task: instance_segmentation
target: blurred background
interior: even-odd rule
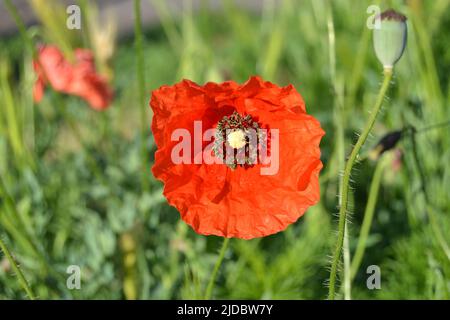
[[[340,277],[343,281],[338,297],[356,299],[448,299],[450,295],[450,196],[449,76],[450,72],[450,0],[351,1],[347,0],[182,1],[141,0],[141,12],[135,11],[135,1],[98,1],[12,0],[25,27],[19,32],[14,17],[2,1],[0,8],[0,237],[12,252],[35,294],[41,299],[201,299],[221,246],[222,238],[197,235],[180,219],[177,211],[168,205],[162,194],[162,184],[153,178],[151,170],[155,148],[150,128],[152,114],[148,104],[152,90],[185,78],[198,82],[234,80],[242,83],[255,74],[280,85],[293,84],[305,99],[308,112],[319,119],[326,132],[321,144],[324,167],[321,176],[321,201],[284,232],[259,240],[232,240],[214,290],[213,298],[234,299],[326,299],[330,259],[336,236],[339,179],[345,161],[375,99],[382,77],[382,69],[372,50],[372,31],[367,26],[369,5],[378,5],[382,11],[392,7],[408,16],[408,44],[404,55],[396,66],[393,84],[353,178],[350,216]],[[102,112],[92,110],[82,99],[48,90],[40,104],[33,103],[33,87],[36,77],[32,64],[34,47],[43,43],[56,45],[68,52],[81,47],[93,50],[97,69],[114,89],[114,101]],[[26,299],[8,260],[0,254],[0,299]],[[375,146],[389,132],[410,128],[395,147],[380,155]],[[362,257],[352,277],[348,277],[363,228],[363,218],[372,215]],[[81,8],[82,25],[80,30],[68,30],[66,6],[74,3]],[[369,265],[378,265],[381,271],[381,290],[369,290],[366,284]],[[69,289],[66,284],[69,265],[79,266],[81,271],[81,289]],[[136,13],[142,16],[143,32],[142,43],[135,36]],[[142,44],[144,58],[141,65],[137,49]],[[145,97],[139,93],[144,79]]]

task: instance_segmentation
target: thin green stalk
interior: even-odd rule
[[[448,121],[442,122],[432,125],[416,130],[412,133],[414,134],[426,132],[430,130],[431,130],[448,126],[450,125],[450,120]]]
[[[330,66],[330,76],[334,91],[335,95],[337,91],[336,65],[336,57],[335,42],[336,42],[334,22],[333,18],[332,5],[330,1],[327,1],[327,23],[328,45],[328,55]]]
[[[168,7],[168,2],[161,0],[150,0],[153,6],[161,21],[161,24],[163,28],[169,42],[176,54],[180,53],[181,36],[176,27],[176,25]]]
[[[28,282],[20,269],[6,245],[0,237],[0,248],[3,252],[13,269],[17,276],[19,283],[22,287],[26,293],[30,300],[35,300],[35,296],[32,291],[28,283]]]
[[[426,204],[426,208],[425,208],[435,239],[449,260],[450,260],[450,248],[446,241],[442,231],[439,225],[437,216],[433,208],[432,208],[429,194],[427,186],[425,172],[419,159],[418,149],[415,135],[417,131],[413,131],[411,135],[412,152],[414,161],[418,171],[419,171],[420,182],[421,186],[421,190],[425,199]]]
[[[145,65],[143,51],[143,37],[141,15],[141,0],[134,0],[135,26],[135,51],[136,55],[138,84],[138,90],[139,100],[142,112],[141,116],[144,115],[141,120],[143,125],[142,129],[144,130],[146,129],[145,114],[146,109],[143,107],[145,107]]]
[[[4,112],[7,125],[10,143],[15,155],[20,162],[22,161],[24,153],[24,148],[22,135],[17,112],[17,107],[15,104],[13,94],[8,80],[9,72],[7,61],[0,60],[0,64],[2,71],[0,75],[0,89],[2,93],[2,99],[5,107]]]
[[[333,154],[333,158],[336,159],[336,164],[337,172],[342,172],[345,164],[344,133],[343,123],[345,123],[344,118],[344,101],[343,86],[338,86],[336,62],[336,42],[335,29],[333,15],[333,7],[331,1],[327,1],[327,20],[328,42],[328,55],[330,66],[330,78],[333,89],[334,99],[334,104],[333,108],[334,112],[334,122],[336,133],[336,148]],[[344,242],[344,285],[343,287],[345,300],[351,300],[350,264],[351,260],[349,246],[349,231],[346,225],[345,229]],[[339,190],[343,189],[341,179],[338,186]],[[327,172],[330,173],[331,169]]]
[[[16,24],[19,31],[21,37],[27,48],[32,55],[33,60],[37,55],[37,51],[33,43],[32,38],[28,35],[25,23],[23,21],[16,7],[11,0],[4,0],[5,7]],[[25,154],[25,150],[22,150],[26,157],[25,159],[28,163],[34,169],[35,165],[34,159],[30,151]],[[22,149],[26,148],[25,147],[24,141],[22,136],[21,144],[22,142]],[[10,84],[5,84],[8,85]],[[34,118],[34,113],[33,116]],[[23,137],[23,132],[22,135]]]
[[[350,251],[349,238],[348,225],[345,226],[344,243],[343,253],[344,265],[344,299],[347,300],[351,300],[351,284],[352,286],[351,279],[351,262]]]
[[[28,1],[30,6],[42,25],[47,39],[58,46],[64,54],[64,55],[68,60],[73,62],[75,58],[74,51],[72,45],[74,41],[74,33],[66,28],[66,21],[67,17],[65,11],[65,6],[57,1]],[[84,18],[84,12],[83,14],[83,20]]]
[[[225,237],[217,260],[210,279],[208,284],[206,290],[204,298],[205,300],[209,300],[211,297],[215,282],[217,275],[223,260],[230,239]]]
[[[83,14],[82,25],[83,32],[81,33],[83,45],[83,47],[87,48],[91,47],[91,40],[89,26],[89,22],[91,18],[90,13],[90,8],[88,3],[87,0],[78,0],[77,3],[80,8],[80,10]],[[96,64],[98,67],[98,59],[96,56]],[[97,54],[95,51],[95,55],[97,56]]]
[[[33,53],[33,57],[35,57],[36,53],[36,51],[32,41],[30,37],[28,36],[25,24],[24,23],[19,14],[17,9],[11,1],[12,0],[4,0],[4,3],[7,10],[10,14],[11,16],[14,20],[24,41],[28,47],[29,50]]]
[[[147,106],[145,100],[145,64],[143,50],[143,37],[141,15],[141,0],[134,0],[135,28],[135,48],[137,68],[138,86],[138,91],[140,111],[141,125],[141,146],[142,168],[143,172],[145,170],[147,161],[146,150],[146,139],[147,123],[146,112]],[[147,178],[146,180],[147,175],[141,173],[142,181],[142,185],[145,191],[148,187]]]
[[[4,0],[5,7],[16,24],[19,31],[21,37],[26,47],[31,53],[33,61],[37,56],[37,51],[32,38],[27,32],[27,28],[16,7],[11,0]],[[26,161],[27,159],[29,165],[34,168],[36,164],[31,152],[27,152],[26,157],[27,155]],[[34,112],[31,118],[34,123]],[[22,146],[25,147],[25,145]]]
[[[442,118],[444,115],[443,111],[445,110],[443,107],[444,96],[439,83],[439,78],[430,38],[430,33],[428,30],[427,25],[424,21],[424,15],[418,6],[412,6],[411,16],[418,45],[422,52],[423,62],[422,64],[424,69],[423,74],[427,88],[425,92],[427,93],[430,102],[430,107],[437,118]]]
[[[272,21],[273,23],[272,28],[269,39],[267,41],[267,45],[263,56],[261,72],[263,77],[270,79],[273,78],[276,73],[282,53],[284,45],[285,40],[286,28],[287,23],[286,20],[286,16],[289,10],[290,5],[289,1],[286,0],[282,2],[280,9],[276,13],[277,17]]]
[[[370,230],[373,219],[381,181],[381,179],[384,167],[384,158],[382,157],[377,163],[370,187],[368,199],[364,214],[363,220],[360,233],[358,240],[356,249],[351,265],[351,274],[350,278],[352,282],[357,273],[364,255],[367,240]]]
[[[379,112],[386,92],[389,86],[392,75],[392,69],[384,69],[384,79],[375,103],[371,110],[371,113],[365,125],[362,133],[359,137],[354,147],[346,164],[342,181],[342,187],[340,193],[340,197],[341,204],[339,212],[339,217],[338,236],[331,266],[329,282],[329,299],[334,301],[335,295],[335,286],[337,271],[341,255],[343,245],[346,221],[347,217],[348,197],[351,172],[361,149],[367,138],[375,122]]]
[[[321,184],[337,176],[339,172],[342,172],[344,168],[345,153],[344,146],[344,131],[343,124],[345,123],[344,114],[344,79],[341,75],[338,82],[337,74],[335,41],[336,43],[335,31],[331,1],[327,1],[327,23],[328,53],[330,80],[333,96],[333,122],[336,136],[333,152],[330,158],[328,168],[320,177]],[[339,181],[339,188],[341,188],[341,181]]]

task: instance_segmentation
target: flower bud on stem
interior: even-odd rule
[[[373,36],[373,42],[375,53],[378,59],[382,64],[385,69],[392,69],[395,64],[401,57],[406,47],[407,37],[407,30],[406,17],[403,15],[391,9],[380,14],[377,18],[379,21],[379,27],[374,29]]]
[[[340,194],[341,204],[339,214],[338,236],[332,262],[329,283],[329,299],[334,301],[335,295],[335,285],[338,266],[343,245],[345,227],[347,218],[348,196],[351,172],[361,149],[367,138],[374,124],[381,107],[385,94],[389,86],[392,75],[392,68],[384,68],[384,79],[375,103],[372,109],[369,118],[366,123],[363,130],[356,143],[345,166]]]
[[[355,145],[345,166],[339,197],[340,202],[338,232],[338,236],[332,262],[329,281],[329,291],[328,298],[333,301],[335,297],[335,286],[337,271],[341,255],[344,239],[347,215],[348,199],[349,188],[351,172],[361,149],[367,138],[375,122],[382,105],[383,99],[388,88],[392,77],[394,64],[401,58],[406,46],[407,32],[406,17],[391,9],[380,14],[377,18],[380,22],[379,27],[374,29],[373,38],[374,50],[377,57],[383,66],[383,71],[384,79],[375,103],[371,110],[371,113],[366,123],[364,128]]]

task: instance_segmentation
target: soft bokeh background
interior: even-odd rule
[[[222,238],[197,235],[179,219],[179,213],[167,204],[162,194],[162,185],[153,178],[150,171],[155,147],[150,130],[151,112],[147,105],[151,90],[187,78],[201,83],[231,79],[242,82],[255,73],[280,85],[294,84],[306,101],[308,112],[318,118],[327,133],[321,144],[324,167],[321,177],[322,201],[284,232],[261,239],[248,241],[232,239],[214,291],[214,298],[321,299],[326,298],[329,261],[335,239],[338,185],[341,169],[357,133],[362,127],[380,84],[382,72],[372,50],[371,30],[366,27],[368,5],[379,4],[382,10],[392,7],[408,16],[408,44],[405,54],[396,67],[394,81],[381,115],[364,150],[365,154],[388,132],[410,126],[420,129],[450,120],[450,38],[450,0],[374,1],[276,0],[256,1],[177,1],[143,0],[146,106],[140,104],[133,30],[134,18],[132,1],[78,1],[83,9],[83,26],[80,32],[65,29],[65,1],[12,1],[19,6],[27,24],[27,34],[33,41],[94,49],[100,72],[109,76],[115,91],[114,104],[104,112],[93,111],[81,100],[47,91],[44,101],[37,106],[32,103],[32,86],[35,78],[31,62],[31,52],[12,26],[5,8],[0,3],[2,26],[0,45],[0,172],[4,189],[0,194],[0,235],[12,252],[39,298],[154,299],[201,298],[215,262]],[[340,297],[384,299],[448,299],[450,295],[450,264],[446,245],[450,240],[450,131],[447,125],[403,138],[395,150],[388,152],[377,161],[364,159],[353,176],[352,212],[348,229],[347,263],[354,253],[371,185],[379,190],[374,217],[361,266],[350,288],[340,290]],[[26,298],[7,260],[0,255],[0,299]],[[68,290],[66,268],[70,265],[80,265],[82,272],[81,290]],[[381,290],[367,290],[366,267],[377,264],[381,269]],[[377,166],[379,179],[371,180]],[[146,116],[142,118],[141,107],[145,108]]]

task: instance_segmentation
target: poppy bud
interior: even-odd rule
[[[382,137],[375,147],[371,150],[369,156],[372,160],[376,160],[385,152],[394,148],[402,137],[403,131],[404,130],[398,130],[400,131],[395,131],[387,133],[386,135]]]
[[[383,65],[384,69],[392,69],[394,65],[401,57],[406,46],[407,38],[407,32],[406,17],[403,15],[391,9],[380,14],[377,18],[379,21],[379,26],[374,29],[373,42],[376,55],[379,60]]]

